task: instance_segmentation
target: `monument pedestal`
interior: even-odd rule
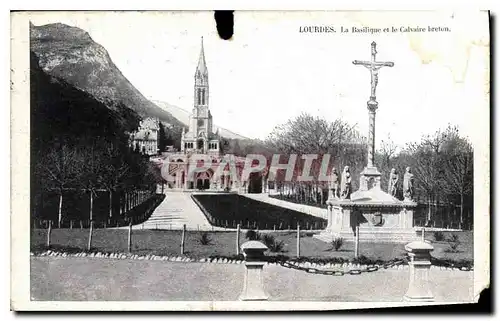
[[[361,172],[360,185],[360,190],[352,194],[349,199],[330,198],[327,200],[328,210],[327,216],[328,222],[327,228],[323,232],[313,237],[329,243],[335,238],[340,237],[347,241],[354,241],[356,228],[359,225],[359,241],[398,243],[406,243],[418,240],[417,232],[413,225],[413,213],[417,204],[411,201],[401,201],[381,190],[380,185],[380,174],[376,168],[366,168]]]
[[[345,199],[339,199],[331,197],[327,202],[328,206],[328,225],[325,231],[315,237],[324,241],[329,242],[338,236],[350,241],[355,239],[355,232],[359,226],[359,241],[408,243],[419,239],[413,225],[413,213],[417,204],[411,201],[401,201],[381,190],[380,181],[380,173],[375,166],[375,120],[378,103],[376,99],[376,88],[378,81],[378,75],[380,67],[393,67],[395,63],[376,61],[376,42],[371,42],[371,61],[364,61],[354,60],[352,64],[364,66],[369,69],[371,74],[371,94],[367,105],[369,120],[368,136],[367,165],[360,174],[360,189]],[[346,192],[350,189],[350,180],[342,182]],[[342,177],[346,179],[351,176]]]

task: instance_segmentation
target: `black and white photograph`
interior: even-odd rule
[[[11,302],[13,310],[161,310],[166,311],[333,310],[478,302],[480,292],[490,285],[490,19],[488,11],[447,12],[417,11],[226,11],[234,21],[234,33],[226,39],[218,30],[215,11],[22,11],[11,13],[12,236]]]

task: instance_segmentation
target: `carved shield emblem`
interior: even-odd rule
[[[374,213],[372,217],[371,221],[374,226],[382,226],[384,224],[384,220],[382,214],[380,213]]]

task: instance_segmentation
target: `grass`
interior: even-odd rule
[[[236,194],[219,194],[215,195],[209,194],[192,195],[195,200],[201,204],[202,210],[212,225],[224,227],[225,226],[235,228],[238,223],[242,228],[275,229],[279,230],[288,229],[296,229],[298,223],[302,227],[312,226],[316,229],[325,227],[328,222],[324,219],[289,209],[258,201]]]
[[[134,230],[132,236],[132,252],[141,255],[147,254],[164,255],[180,255],[181,231],[155,230]],[[209,246],[201,244],[199,231],[186,231],[185,254],[193,258],[204,258],[214,256],[232,256],[236,255],[235,232],[207,232],[207,236],[211,241]],[[340,251],[331,251],[332,245],[314,238],[304,233],[301,239],[300,257],[354,259],[354,243],[345,241]],[[94,229],[92,248],[96,251],[107,252],[127,252],[127,229]],[[53,248],[62,250],[67,249],[74,251],[86,251],[89,229],[53,229],[51,243]],[[471,231],[453,232],[458,235],[460,243],[460,252],[449,252],[449,243],[433,243],[434,249],[431,253],[433,257],[443,260],[473,260],[473,236]],[[360,244],[360,254],[372,260],[382,260],[386,261],[405,256],[404,244],[377,243],[364,243]],[[276,232],[272,234],[277,242],[283,242],[281,253],[268,253],[268,255],[286,255],[290,257],[296,257],[296,232]],[[33,252],[45,247],[47,230],[31,230],[31,248]],[[240,240],[241,244],[247,241],[242,233]],[[444,232],[447,237],[452,233]]]

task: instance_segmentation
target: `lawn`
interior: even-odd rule
[[[132,252],[141,255],[145,254],[166,255],[180,255],[181,231],[159,230],[134,230],[132,236]],[[209,245],[203,245],[200,241],[202,232],[187,231],[185,242],[185,255],[194,258],[201,258],[213,256],[234,256],[236,252],[236,232],[207,232],[211,241]],[[320,258],[339,258],[350,259],[354,258],[354,243],[346,242],[339,251],[332,250],[332,245],[313,238],[311,232],[303,232],[300,243],[301,257]],[[473,260],[473,234],[469,231],[449,233],[451,232],[444,232],[446,240],[453,234],[458,234],[460,243],[455,253],[447,252],[451,244],[447,241],[433,242],[434,250],[431,254],[436,258],[454,260]],[[93,236],[93,250],[103,252],[127,252],[127,229],[95,229]],[[77,251],[86,250],[88,239],[88,229],[53,229],[51,236],[51,244],[54,249]],[[360,246],[360,254],[370,259],[391,260],[405,255],[404,244],[394,244],[384,243],[376,244],[362,242]],[[296,257],[296,232],[272,232],[276,239],[284,242],[283,253],[267,253],[271,255],[281,254],[292,257]],[[31,245],[32,251],[43,248],[46,241],[46,230],[37,229],[31,231]],[[245,234],[241,232],[240,245],[246,241]],[[432,233],[427,232],[427,238],[432,240]]]
[[[279,230],[292,229],[296,229],[298,223],[304,229],[321,229],[326,227],[327,221],[321,218],[319,218],[289,209],[258,201],[242,196],[235,194],[220,194],[216,195],[210,194],[199,194],[191,196],[198,204],[211,224],[217,226],[235,228],[238,223],[245,228],[274,229]]]

